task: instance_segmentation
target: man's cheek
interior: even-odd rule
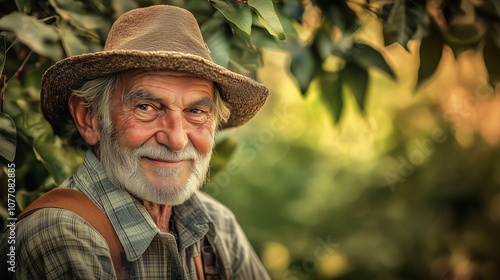
[[[116,135],[116,139],[124,146],[128,148],[135,148],[140,146],[146,142],[150,138],[155,134],[149,129],[141,122],[134,121],[136,122],[131,122],[123,123],[123,125],[119,127],[117,125]]]
[[[209,132],[211,131],[206,130],[202,131],[199,131],[199,132],[195,134],[191,134],[189,138],[193,143],[194,146],[200,154],[205,155],[213,148],[213,134]]]

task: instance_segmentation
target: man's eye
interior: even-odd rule
[[[144,111],[152,110],[155,108],[152,105],[148,104],[140,104],[136,106],[138,109]]]
[[[200,109],[194,108],[192,109],[190,109],[189,112],[195,114],[202,114],[206,113],[205,111]]]
[[[144,121],[150,121],[155,120],[159,113],[159,111],[154,105],[146,103],[142,103],[135,106],[134,111],[134,113],[137,119]]]
[[[209,115],[209,114],[206,110],[195,108],[191,108],[186,111],[187,112],[186,117],[189,122],[196,124],[200,124],[206,121]]]

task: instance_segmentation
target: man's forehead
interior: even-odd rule
[[[150,92],[143,90],[144,85],[148,86],[152,82],[157,79],[161,79],[166,78],[171,82],[175,81],[175,82],[187,85],[193,85],[194,87],[210,93],[210,99],[214,98],[214,93],[216,85],[214,82],[208,80],[187,72],[171,70],[157,69],[133,69],[118,73],[118,77],[116,86],[112,94],[125,101],[136,98],[143,97],[146,92],[149,100],[158,99],[162,98],[156,96],[154,92]],[[168,79],[169,77],[173,79]]]

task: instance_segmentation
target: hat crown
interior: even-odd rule
[[[133,10],[126,13],[119,17],[113,25],[110,31],[105,44],[104,51],[125,50],[171,52],[177,52],[187,54],[196,55],[208,60],[213,61],[210,55],[210,51],[204,42],[201,32],[195,17],[188,11],[184,9],[172,6],[164,5],[158,5]]]

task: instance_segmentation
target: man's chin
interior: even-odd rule
[[[183,203],[189,199],[194,193],[198,188],[191,186],[173,186],[163,187],[156,185],[149,185],[148,187],[144,186],[140,189],[133,187],[132,188],[124,187],[124,189],[134,196],[142,200],[145,200],[153,203],[165,205],[178,205]]]

